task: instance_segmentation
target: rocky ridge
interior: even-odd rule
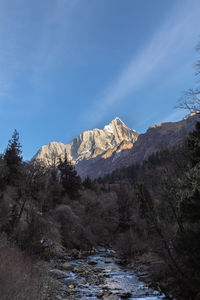
[[[75,167],[82,178],[88,176],[94,179],[109,173],[118,168],[124,167],[137,163],[141,163],[145,160],[152,154],[157,152],[165,148],[170,148],[175,146],[181,143],[195,127],[196,122],[200,120],[200,116],[199,112],[193,112],[182,120],[177,122],[164,122],[160,124],[149,127],[147,131],[143,134],[139,135],[137,140],[134,144],[134,147],[130,147],[129,149],[123,149],[120,151],[113,151],[109,157],[98,156],[87,161],[83,160]]]
[[[109,125],[107,125],[102,129],[96,129],[84,132],[76,138],[69,144],[66,145],[62,143],[53,142],[46,146],[42,146],[34,158],[44,161],[48,165],[52,164],[58,156],[63,156],[66,150],[69,159],[73,162],[78,173],[84,179],[87,175],[93,179],[109,173],[118,168],[137,163],[141,163],[153,153],[155,153],[165,148],[170,148],[182,142],[195,127],[196,122],[200,119],[200,115],[198,111],[186,116],[183,120],[176,122],[165,122],[149,127],[145,133],[140,135],[134,130],[129,129],[119,118],[114,119]]]
[[[59,156],[63,156],[66,151],[68,158],[72,163],[77,164],[83,160],[88,160],[101,156],[99,157],[107,158],[111,156],[114,151],[118,153],[123,150],[132,148],[139,135],[136,131],[130,129],[117,117],[102,129],[95,129],[83,132],[77,138],[73,139],[71,143],[67,144],[62,143],[58,142],[51,142],[50,144],[42,146],[41,148],[33,158],[44,162],[45,164],[50,165],[55,163]]]

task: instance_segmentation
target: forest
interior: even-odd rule
[[[1,299],[52,299],[47,295],[52,295],[50,280],[47,274],[48,263],[57,258],[63,258],[71,251],[89,251],[96,246],[114,247],[124,264],[139,263],[143,260],[147,264],[154,260],[158,263],[151,267],[151,278],[153,282],[158,282],[161,289],[172,292],[178,299],[198,299],[200,282],[200,238],[200,206],[199,202],[200,192],[199,180],[200,176],[200,123],[196,123],[196,128],[182,145],[170,150],[166,149],[154,154],[140,165],[133,165],[126,168],[119,169],[108,175],[93,182],[87,177],[84,181],[78,176],[74,167],[68,160],[66,155],[48,167],[37,161],[23,162],[18,131],[14,131],[13,135],[0,159],[0,225],[1,235],[0,258],[0,281]]]
[[[4,152],[0,156],[0,282],[1,300],[14,300],[55,299],[56,288],[49,273],[50,266],[58,260],[64,260],[90,253],[99,247],[114,248],[122,264],[134,269],[147,270],[148,276],[144,273],[142,279],[165,293],[170,298],[194,300],[200,299],[200,172],[200,122],[196,122],[196,127],[182,143],[170,149],[165,149],[153,154],[141,164],[137,164],[117,169],[101,178],[92,181],[88,176],[83,180],[79,177],[73,164],[69,161],[66,153],[61,157],[56,157],[55,152],[47,165],[38,160],[24,161],[22,155],[22,148],[18,132],[15,130]],[[196,109],[199,114],[199,88],[186,91],[179,106],[191,110]],[[197,75],[199,75],[199,60],[197,66]]]
[[[0,118],[1,122],[0,165],[0,300],[200,300],[200,43],[198,29],[200,25],[200,0],[108,0],[51,0],[36,1],[18,0],[14,1],[0,0]]]

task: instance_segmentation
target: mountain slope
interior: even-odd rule
[[[81,134],[76,138],[69,144],[65,144],[57,142],[52,142],[48,145],[42,146],[41,148],[33,158],[44,161],[48,165],[52,165],[59,156],[63,156],[66,150],[69,159],[72,163],[76,164],[83,160],[89,160],[94,158],[103,156],[104,158],[112,156],[113,151],[120,151],[125,148],[131,148],[137,139],[139,134],[134,130],[129,129],[119,118],[115,118],[109,125],[107,125],[102,129],[97,129],[86,131]]]
[[[87,161],[83,160],[75,166],[81,177],[88,176],[92,178],[96,178],[104,175],[113,171],[114,169],[119,168],[124,166],[128,166],[135,163],[140,163],[149,157],[153,153],[157,152],[164,148],[169,148],[177,145],[182,142],[195,127],[196,122],[199,120],[200,122],[200,116],[197,112],[197,114],[192,114],[188,116],[182,120],[178,122],[164,122],[158,125],[153,126],[149,127],[146,133],[140,134],[136,142],[135,141],[134,147],[130,147],[130,149],[123,149],[118,152],[117,150],[112,152],[110,156],[106,157],[106,155],[102,156],[98,156]]]

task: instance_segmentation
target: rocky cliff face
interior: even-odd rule
[[[95,159],[97,157],[102,157],[105,159],[111,156],[115,151],[119,152],[124,149],[128,149],[132,148],[134,144],[138,137],[138,133],[134,130],[129,129],[119,118],[115,118],[109,125],[107,125],[102,129],[96,129],[84,132],[76,138],[69,144],[65,144],[57,142],[52,142],[48,145],[42,146],[41,148],[35,156],[34,159],[42,160],[48,165],[54,164],[59,156],[63,156],[66,150],[68,157],[74,164],[78,164],[83,160],[87,161],[91,159]]]
[[[124,149],[122,145],[121,151],[117,151],[117,147],[114,152],[113,150],[111,155],[106,155],[98,156],[87,161],[83,159],[76,167],[77,171],[83,178],[88,175],[89,177],[94,178],[105,175],[107,173],[111,173],[114,169],[133,164],[140,163],[149,157],[153,153],[155,153],[165,148],[170,148],[182,142],[195,127],[196,122],[200,120],[200,113],[193,113],[182,120],[178,122],[169,122],[149,127],[146,133],[140,134],[138,138],[133,147],[125,147]],[[121,148],[121,145],[117,146]]]
[[[139,135],[136,131],[129,129],[118,117],[102,129],[96,129],[84,132],[70,143],[66,145],[62,143],[53,142],[46,146],[42,146],[34,158],[42,160],[49,165],[55,162],[58,157],[66,152],[69,158],[74,164],[79,175],[83,178],[87,176],[91,177],[93,179],[111,172],[115,169],[118,168],[136,163],[140,163],[146,159],[152,154],[164,148],[170,148],[182,142],[195,127],[196,122],[200,119],[200,113],[193,113],[182,120],[178,122],[164,122],[158,125],[150,126],[146,132],[146,133]]]

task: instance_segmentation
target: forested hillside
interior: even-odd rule
[[[59,286],[60,282],[51,275],[64,276],[62,272],[57,269],[51,274],[51,267],[57,268],[58,264],[82,257],[91,253],[96,253],[100,249],[113,248],[117,251],[116,258],[119,265],[128,266],[137,272],[141,279],[161,292],[165,292],[168,298],[196,300],[200,299],[200,186],[200,122],[196,122],[196,127],[185,139],[154,153],[139,164],[133,164],[116,170],[102,178],[92,181],[88,176],[83,180],[78,176],[74,166],[68,157],[66,152],[61,156],[54,157],[49,165],[45,164],[41,160],[23,161],[21,145],[18,132],[15,130],[4,153],[0,157],[0,288],[2,300],[53,300],[60,293]],[[195,121],[199,115],[199,89],[187,91],[181,105],[187,108],[195,108]],[[70,284],[67,288],[73,292],[68,294],[73,300],[74,285]],[[84,276],[92,271],[81,267]],[[131,293],[124,293],[120,299],[129,298]],[[102,294],[97,298],[108,299],[113,299]],[[64,267],[71,271],[71,264]],[[190,124],[191,116],[185,124]],[[90,261],[91,265],[99,262]],[[60,295],[57,299],[63,299]]]
[[[0,214],[1,244],[0,255],[2,262],[0,267],[5,279],[0,283],[6,287],[17,276],[21,276],[21,280],[17,281],[10,293],[19,294],[15,299],[25,299],[32,288],[41,300],[45,298],[51,289],[47,288],[48,284],[37,285],[38,274],[41,274],[43,282],[49,282],[49,278],[45,272],[45,261],[67,258],[69,251],[87,251],[97,246],[112,247],[116,248],[124,263],[137,261],[145,257],[145,263],[150,263],[155,259],[158,263],[151,270],[152,281],[157,282],[164,291],[172,291],[179,299],[198,299],[200,279],[199,253],[200,219],[199,193],[200,161],[200,123],[196,123],[196,130],[191,133],[186,141],[172,150],[163,150],[153,155],[141,165],[133,165],[126,168],[119,169],[95,182],[91,181],[88,177],[82,182],[66,156],[60,160],[58,165],[48,167],[35,162],[29,163],[22,160],[18,131],[15,131],[5,152],[1,157],[1,172],[0,185],[1,191]],[[27,261],[27,276],[33,277],[36,282],[37,289],[23,281],[24,260]],[[2,299],[9,299],[8,292],[5,287]],[[27,289],[22,296],[21,287],[24,283]]]
[[[35,162],[24,162],[21,155],[21,147],[18,132],[15,131],[4,154],[1,155],[0,168],[0,228],[1,234],[0,263],[0,281],[1,299],[45,299],[52,294],[52,289],[48,287],[49,278],[45,270],[45,263],[54,260],[67,258],[70,248],[76,253],[81,250],[87,251],[98,245],[110,245],[118,224],[118,215],[117,196],[115,192],[109,192],[91,182],[88,177],[83,183],[66,156],[62,159],[60,157],[58,165],[45,166]],[[24,281],[24,273],[27,277]],[[31,292],[32,296],[26,296]],[[8,287],[12,285],[12,290]]]
[[[145,253],[150,255],[155,254],[162,259],[162,263],[151,270],[157,281],[161,281],[163,286],[171,288],[178,297],[188,299],[198,299],[200,280],[200,253],[199,249],[200,245],[200,202],[199,204],[200,192],[199,180],[200,172],[200,123],[196,123],[196,129],[189,136],[186,142],[170,151],[164,150],[153,155],[141,165],[133,165],[129,167],[116,170],[98,181],[105,184],[111,189],[119,189],[121,192],[121,211],[124,211],[119,223],[120,229],[117,238],[117,245],[120,252],[126,257],[139,257]]]

